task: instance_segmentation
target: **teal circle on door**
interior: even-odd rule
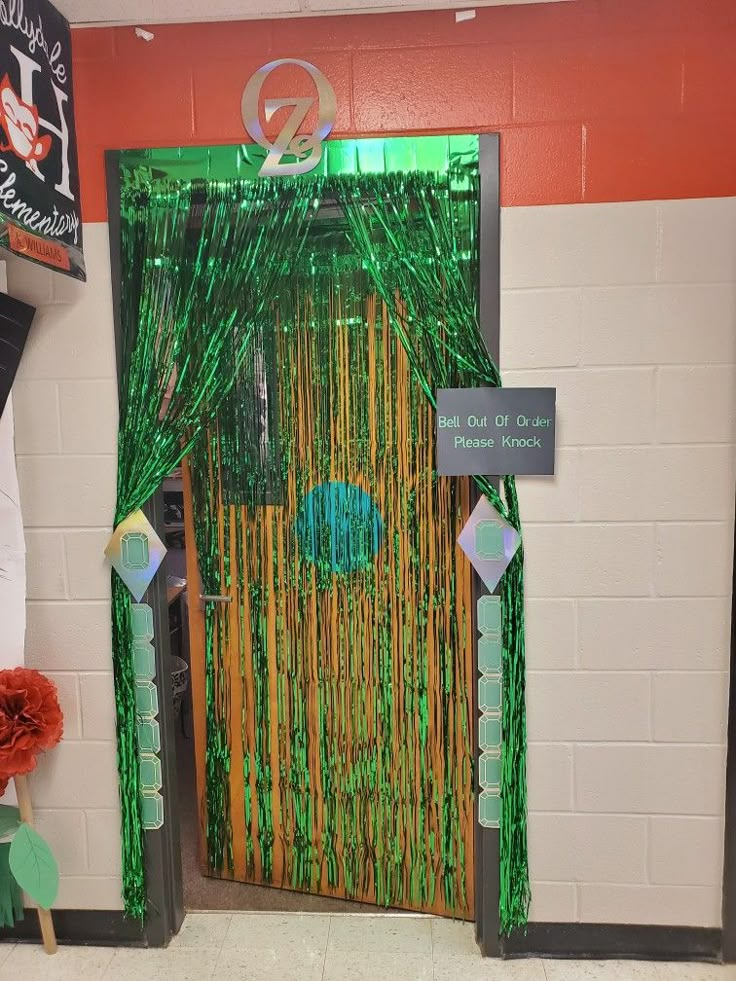
[[[368,568],[381,548],[384,532],[383,520],[378,508],[369,494],[355,484],[336,481],[329,481],[316,486],[305,495],[296,518],[295,529],[303,554],[318,567],[339,574],[355,573]]]

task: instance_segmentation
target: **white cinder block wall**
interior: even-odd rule
[[[26,664],[46,672],[58,685],[65,717],[65,739],[57,749],[42,759],[31,783],[41,831],[49,840],[60,863],[61,881],[58,908],[120,909],[120,843],[110,625],[110,575],[102,553],[110,534],[115,501],[117,422],[117,389],[107,224],[85,225],[85,249],[89,281],[85,286],[19,259],[8,259],[9,293],[39,307],[13,392],[16,424],[16,451],[27,547],[28,581]]]
[[[734,503],[736,315],[736,199],[506,209],[502,216],[502,370],[507,385],[554,385],[558,391],[559,447],[556,478],[519,478],[528,568],[527,593],[530,846],[535,920],[720,926],[721,910],[728,664]]]
[[[558,475],[553,479],[520,478],[528,566],[529,778],[531,865],[535,920],[720,925],[725,739],[734,491],[734,365],[736,361],[736,199],[506,209],[502,216],[502,366],[507,385],[556,385],[559,407]],[[119,908],[119,839],[109,627],[109,577],[102,558],[114,504],[116,409],[107,226],[89,224],[85,229],[90,281],[86,288],[18,261],[9,264],[10,291],[42,306],[16,388],[17,448],[29,551],[28,661],[58,680],[67,714],[67,740],[40,768],[33,785],[44,825],[62,860],[61,907]]]

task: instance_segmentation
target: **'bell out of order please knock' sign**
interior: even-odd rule
[[[554,475],[555,446],[556,392],[555,388],[459,388],[438,390],[436,422],[437,450],[437,470],[440,475],[451,476],[472,475],[495,476],[508,475]]]

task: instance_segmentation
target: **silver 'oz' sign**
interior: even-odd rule
[[[259,172],[259,176],[289,176],[303,174],[313,169],[319,164],[322,153],[322,142],[330,133],[334,125],[336,114],[336,99],[334,89],[326,77],[314,65],[302,60],[285,58],[269,62],[253,74],[245,87],[242,98],[242,118],[246,130],[256,143],[269,152]],[[318,122],[314,133],[296,135],[314,103],[314,97],[286,97],[265,99],[263,106],[265,121],[269,122],[277,111],[286,107],[293,108],[273,143],[265,135],[260,119],[261,92],[264,81],[273,70],[284,65],[295,65],[305,70],[315,84],[318,102]],[[282,158],[286,153],[297,158],[295,162],[283,163]]]

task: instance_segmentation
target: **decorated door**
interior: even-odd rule
[[[189,594],[210,597],[191,605],[192,656],[202,869],[211,876],[466,918],[473,916],[473,640],[470,568],[456,541],[470,510],[470,482],[435,475],[433,413],[382,302],[342,234],[327,223],[313,232],[315,246],[284,282],[267,321],[255,333],[235,388],[187,462]]]

